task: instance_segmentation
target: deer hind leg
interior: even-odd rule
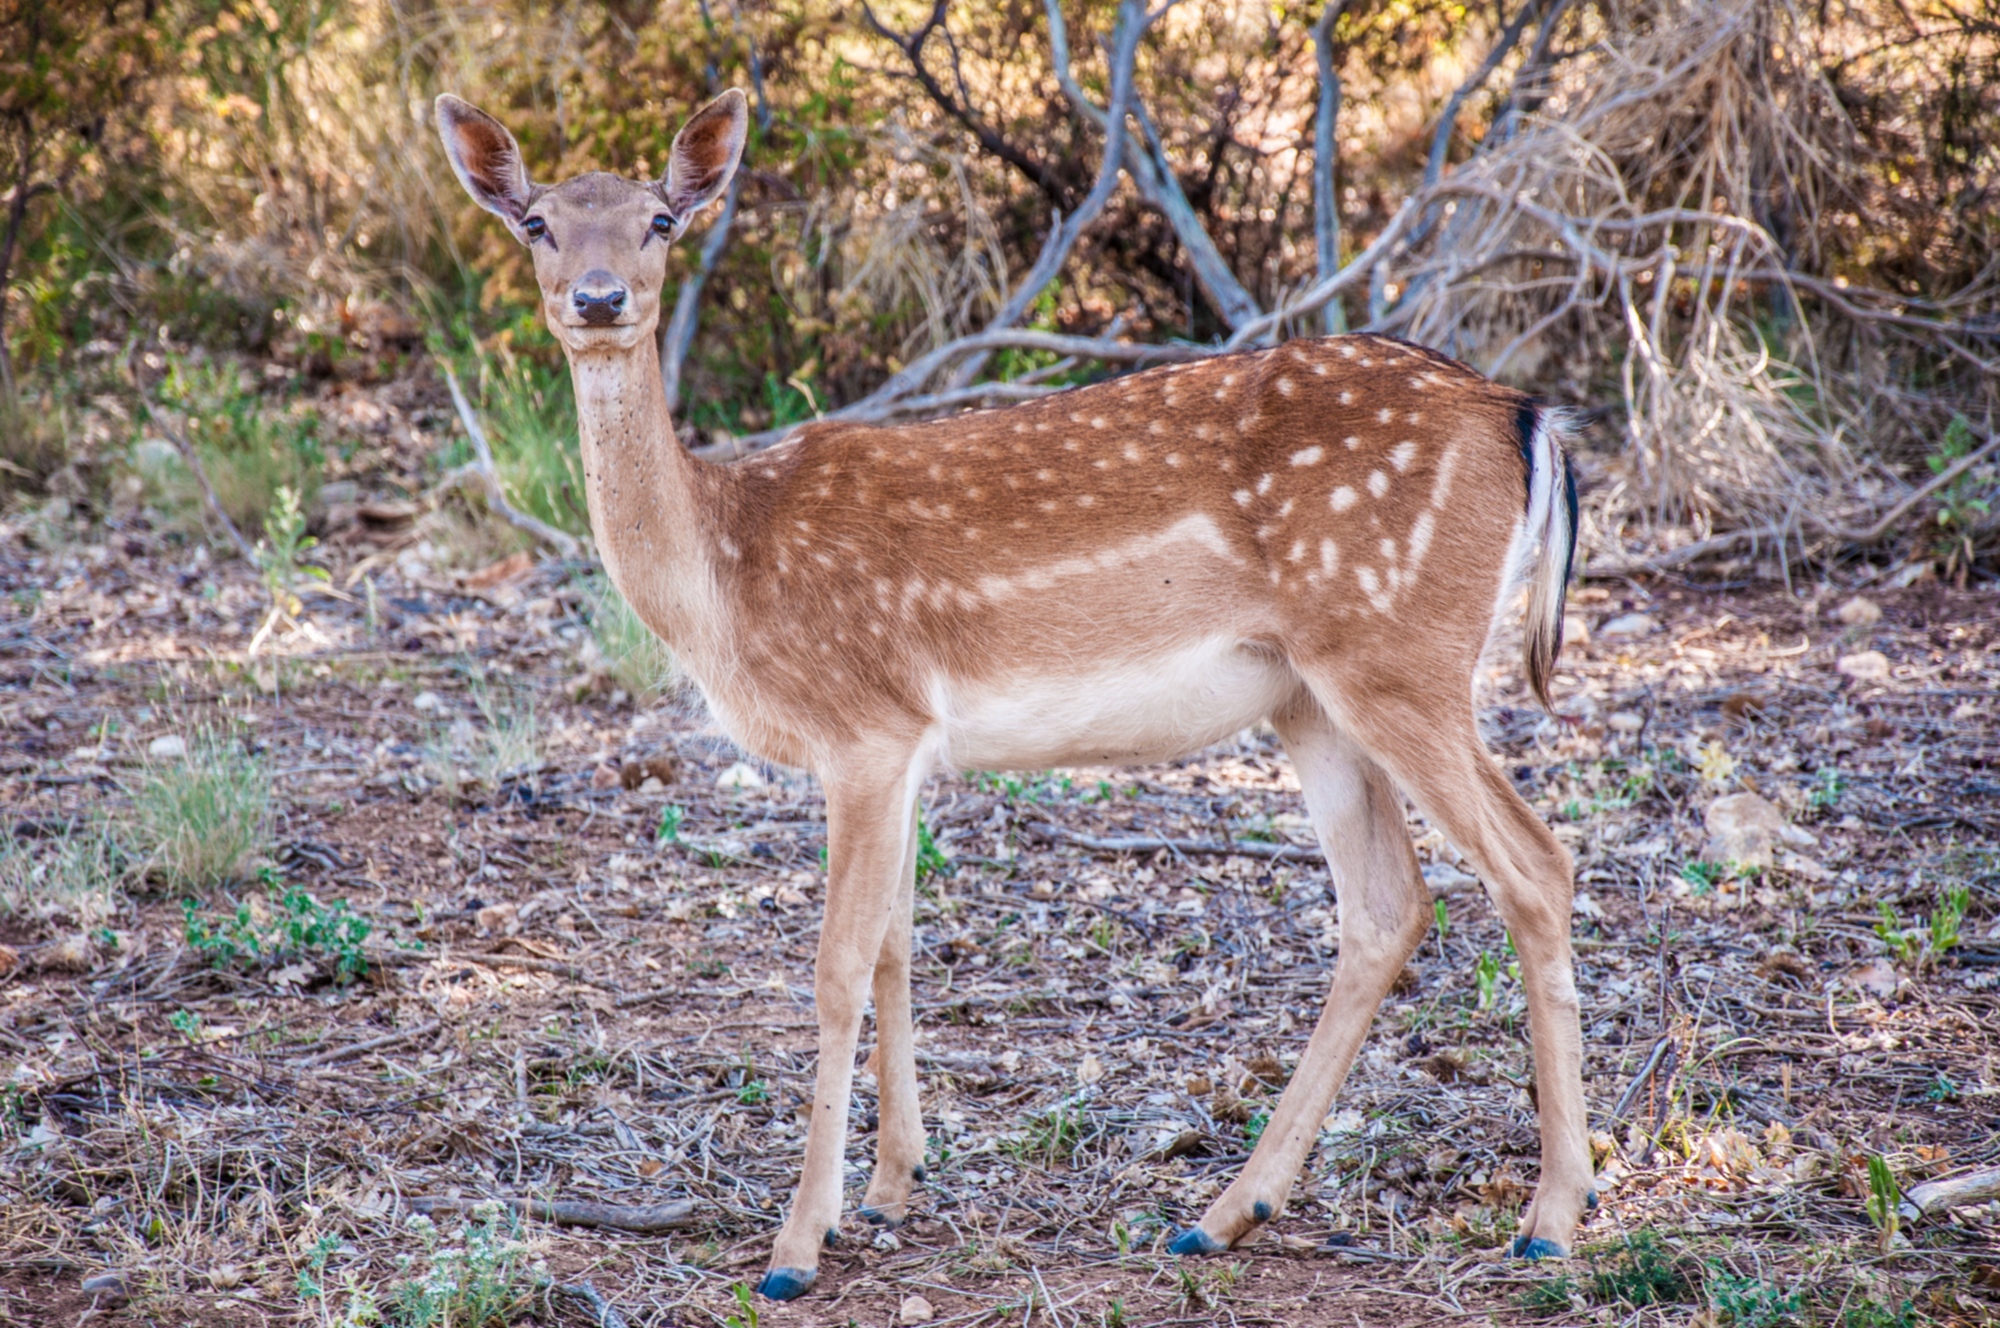
[[[1410,678],[1406,673],[1366,692],[1351,675],[1343,686],[1346,696],[1370,695],[1371,705],[1342,705],[1332,688],[1322,693],[1339,719],[1403,788],[1419,811],[1472,862],[1510,933],[1520,961],[1527,996],[1543,1161],[1537,1191],[1512,1249],[1527,1258],[1564,1256],[1585,1210],[1596,1203],[1581,1074],[1580,1008],[1575,984],[1569,920],[1574,889],[1571,856],[1512,786],[1481,744],[1464,690],[1442,687],[1421,702],[1410,696]]]
[[[911,961],[917,842],[914,824],[906,845],[889,922],[873,977],[877,1045],[875,1067],[879,1090],[879,1118],[876,1166],[859,1213],[865,1220],[894,1229],[904,1221],[913,1184],[923,1180],[925,1143],[914,1054],[911,997]]]
[[[1402,796],[1381,769],[1307,696],[1272,719],[1290,754],[1329,867],[1339,907],[1340,947],[1328,999],[1300,1062],[1244,1170],[1194,1226],[1180,1233],[1168,1247],[1175,1254],[1214,1253],[1232,1246],[1282,1210],[1325,1115],[1350,1068],[1383,998],[1427,931],[1430,918],[1429,896],[1407,834]]]
[[[865,1002],[890,930],[912,832],[910,812],[916,794],[914,752],[876,753],[873,760],[852,760],[841,771],[823,772],[828,814],[829,878],[815,970],[815,1001],[819,1026],[817,1075],[801,1183],[774,1246],[771,1264],[757,1291],[766,1297],[785,1301],[803,1294],[814,1282],[821,1248],[835,1243],[843,1195],[844,1154],[856,1050]]]

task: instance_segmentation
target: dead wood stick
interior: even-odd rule
[[[1914,1220],[1953,1208],[2000,1198],[2000,1168],[1989,1168],[1960,1176],[1919,1184],[1906,1192],[1899,1210],[1905,1219]]]
[[[254,550],[221,505],[219,498],[191,441],[171,425],[155,404],[152,393],[135,366],[129,366],[140,393],[141,403],[151,421],[164,433],[180,454],[202,491],[205,503],[241,557],[254,566],[257,561]]]
[[[1319,850],[1292,845],[1258,841],[1230,842],[1219,840],[1186,840],[1139,836],[1090,836],[1045,823],[1034,823],[1029,828],[1049,839],[1070,843],[1099,852],[1149,852],[1162,850],[1189,855],[1242,855],[1281,861],[1324,862],[1324,856]]]
[[[437,1032],[442,1025],[437,1021],[431,1021],[423,1024],[364,1041],[321,1052],[292,1063],[301,1068],[322,1066],[357,1057],[373,1051],[416,1039]]]
[[[1913,507],[2000,449],[2000,435],[1994,436],[1981,447],[1954,462],[1900,500],[1868,527],[1857,530],[1804,512],[1804,519],[1818,528],[1821,533],[1852,545],[1870,545],[1882,539]],[[1727,532],[1651,557],[1616,557],[1588,560],[1583,574],[1595,576],[1616,576],[1631,572],[1663,570],[1727,550],[1741,544],[1779,538],[1787,529],[1776,524]]]
[[[469,1212],[484,1203],[495,1203],[525,1217],[558,1225],[603,1228],[645,1234],[662,1232],[692,1225],[698,1208],[697,1201],[690,1199],[652,1205],[621,1205],[587,1201],[508,1198],[487,1200],[414,1195],[407,1200],[410,1209],[425,1215]]]
[[[476,479],[483,488],[489,507],[508,522],[555,549],[565,558],[575,559],[581,555],[581,545],[576,538],[514,507],[507,498],[499,478],[488,440],[451,367],[440,359],[438,365],[445,378],[458,416],[474,446],[478,461],[451,472],[437,487],[445,488]]]

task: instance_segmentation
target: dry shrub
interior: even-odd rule
[[[1858,129],[1825,73],[1827,48],[1861,44],[1865,28],[1810,20],[1788,4],[1743,0],[1668,2],[1596,6],[1582,34],[1597,39],[1590,52],[1547,78],[1539,111],[1491,131],[1482,149],[1444,180],[1433,220],[1377,290],[1378,325],[1464,356],[1492,372],[1546,387],[1556,371],[1583,400],[1615,392],[1621,403],[1625,452],[1597,503],[1599,528],[1765,524],[1796,530],[1801,511],[1866,507],[1868,495],[1854,487],[1872,460],[1926,452],[1954,414],[1992,413],[1993,382],[1932,371],[1917,403],[1913,360],[1950,361],[1948,315],[1900,323],[1886,320],[1839,276],[1896,248],[1894,170]],[[1973,232],[1931,239],[1928,279],[1968,283],[1952,304],[1959,313],[1991,305],[1992,287],[1966,268],[1992,264],[1991,239]],[[1856,353],[1891,330],[1903,346],[1897,355]],[[1884,419],[1884,399],[1914,406],[1899,423]]]

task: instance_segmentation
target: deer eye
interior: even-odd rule
[[[531,243],[547,235],[547,226],[545,220],[539,217],[530,217],[521,222],[523,231]]]
[[[654,234],[663,238],[670,238],[677,220],[669,214],[662,213],[656,215],[651,221],[651,229]]]

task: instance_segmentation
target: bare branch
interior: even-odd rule
[[[188,438],[173,426],[157,405],[149,387],[135,365],[127,364],[148,417],[174,445],[197,482],[203,494],[205,504],[239,555],[254,566],[257,560],[254,550],[222,506],[196,449]]]
[[[1338,157],[1338,122],[1343,90],[1336,66],[1333,30],[1348,0],[1329,0],[1312,29],[1318,80],[1313,181],[1317,271],[1322,282],[1334,275],[1339,267],[1340,222],[1336,189],[1336,169]],[[1343,305],[1331,298],[1323,308],[1323,328],[1329,335],[1347,330]]]
[[[1419,194],[1405,201],[1374,241],[1345,266],[1316,284],[1290,303],[1262,316],[1238,329],[1220,348],[1225,352],[1264,342],[1285,323],[1319,310],[1343,291],[1370,274],[1401,240],[1428,194]]]
[[[473,444],[477,460],[450,473],[438,486],[443,488],[477,481],[484,492],[489,508],[513,525],[560,552],[564,557],[573,559],[581,556],[582,546],[576,538],[517,509],[507,499],[497,471],[486,435],[450,366],[440,359],[438,365],[445,378],[457,413]]]
[[[1132,99],[1132,112],[1138,118],[1145,140],[1143,149],[1127,135],[1122,164],[1147,202],[1164,216],[1188,256],[1195,279],[1219,317],[1232,329],[1260,313],[1259,305],[1229,267],[1184,192],[1142,103],[1136,96]],[[1077,112],[1103,130],[1108,125],[1105,111],[1090,100],[1076,80],[1060,0],[1045,0],[1051,43],[1051,60],[1060,86]]]
[[[908,61],[914,79],[935,104],[959,122],[989,154],[1009,164],[1036,185],[1058,207],[1067,201],[1070,191],[1050,166],[1008,141],[940,83],[924,63],[923,48],[932,33],[943,27],[949,0],[938,0],[928,19],[907,39],[880,21],[866,1],[862,0],[862,13],[875,33],[895,45]]]
[[[1435,131],[1424,175],[1425,185],[1435,185],[1442,176],[1444,161],[1458,116],[1465,102],[1488,78],[1517,43],[1538,6],[1535,0],[1524,0],[1514,19],[1509,23],[1483,61],[1455,91],[1446,106]]]
[[[1068,218],[1058,218],[1034,265],[987,327],[987,332],[1010,327],[1017,323],[1061,269],[1082,230],[1097,218],[1115,190],[1121,171],[1137,46],[1150,21],[1141,0],[1121,0],[1113,37],[1110,98],[1106,111],[1106,133],[1102,160],[1094,187]],[[984,352],[962,362],[954,373],[952,386],[963,386],[971,381],[985,364]],[[921,385],[920,379],[908,386]]]
[[[732,177],[720,212],[705,236],[695,267],[680,287],[672,314],[659,330],[659,356],[668,411],[679,410],[682,372],[699,324],[699,301],[706,283],[716,268],[727,245],[738,204],[743,175],[739,172]]]

